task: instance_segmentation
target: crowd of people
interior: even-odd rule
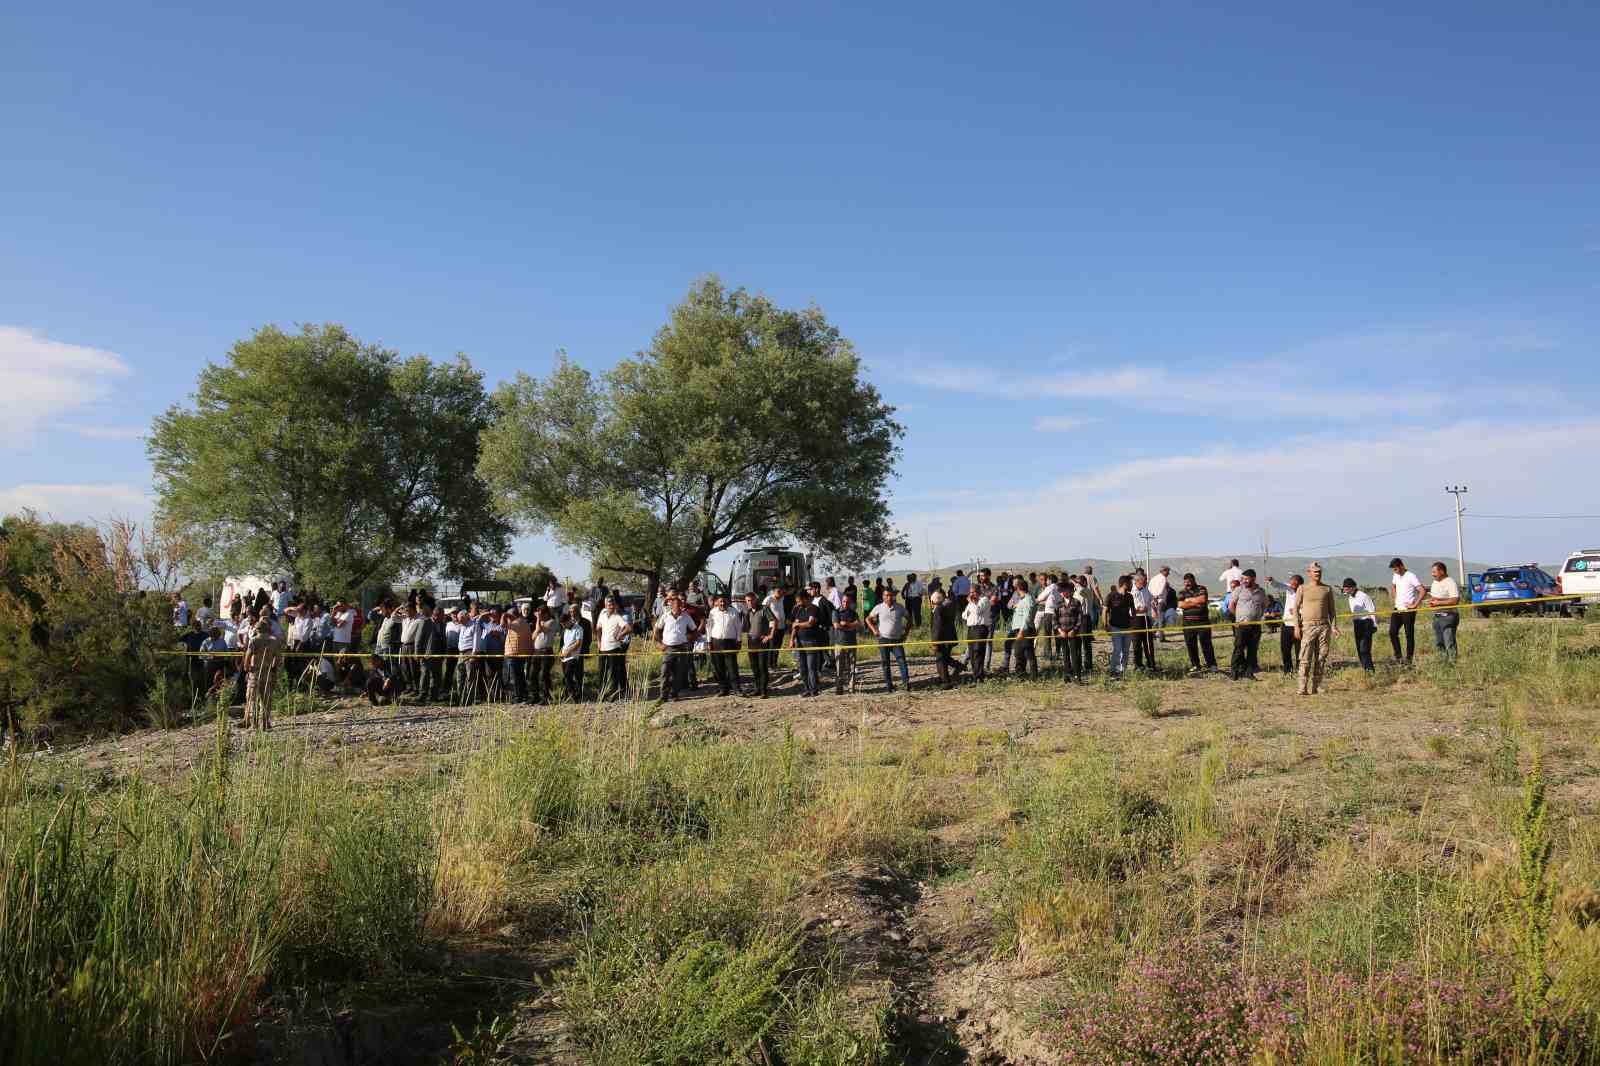
[[[1137,567],[1102,586],[1089,565],[1080,573],[992,574],[988,568],[924,582],[911,573],[899,588],[891,579],[810,582],[806,587],[764,587],[734,600],[722,592],[709,596],[696,584],[663,590],[647,623],[601,583],[580,598],[578,590],[553,581],[541,597],[509,604],[475,602],[446,606],[419,589],[364,612],[340,598],[326,604],[315,592],[294,596],[285,582],[232,602],[222,617],[207,598],[194,613],[180,596],[174,609],[197,695],[226,691],[245,706],[244,723],[270,729],[271,693],[278,671],[323,693],[362,692],[376,706],[409,697],[417,701],[549,703],[630,696],[627,656],[645,635],[661,653],[660,700],[680,700],[707,671],[719,694],[768,698],[779,683],[779,653],[791,648],[802,697],[858,691],[864,680],[859,651],[870,638],[885,692],[909,686],[908,635],[927,618],[928,638],[912,646],[931,649],[938,685],[947,688],[1000,673],[1037,679],[1043,659],[1069,682],[1084,682],[1097,668],[1094,641],[1101,636],[1110,644],[1105,668],[1112,678],[1158,670],[1157,647],[1180,633],[1191,676],[1218,669],[1212,611],[1215,606],[1234,640],[1226,675],[1239,682],[1259,674],[1261,638],[1270,621],[1280,625],[1279,654],[1282,672],[1297,673],[1300,694],[1319,692],[1334,639],[1341,635],[1337,597],[1316,563],[1282,583],[1232,562],[1217,580],[1225,591],[1217,601],[1192,572],[1175,581],[1166,565],[1152,575]],[[1453,659],[1461,591],[1443,562],[1434,562],[1428,587],[1398,558],[1392,560],[1390,639],[1395,661],[1413,661],[1417,612],[1430,609],[1438,651]],[[1371,672],[1378,617],[1372,597],[1348,578],[1341,585],[1358,662]],[[585,680],[590,657],[598,664],[592,693]]]

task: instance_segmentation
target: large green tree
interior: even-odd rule
[[[748,541],[789,534],[823,554],[860,569],[907,547],[890,522],[884,496],[904,432],[874,387],[862,379],[858,355],[818,307],[790,310],[712,278],[697,283],[647,348],[598,379],[563,357],[544,380],[521,374],[495,391],[496,421],[485,434],[479,469],[508,513],[589,556],[597,569],[642,578],[652,596],[661,581],[697,575],[713,554]]]
[[[476,472],[480,433],[493,411],[480,375],[463,355],[442,364],[363,343],[338,325],[306,326],[293,333],[268,325],[233,346],[224,364],[208,364],[200,373],[192,407],[174,406],[156,419],[147,449],[154,467],[160,514],[210,548],[211,562],[232,570],[282,570],[326,593],[348,592],[405,575],[482,576],[506,557],[512,529]]]

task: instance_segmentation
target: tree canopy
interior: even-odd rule
[[[553,571],[543,563],[512,563],[501,567],[493,575],[494,579],[510,584],[517,595],[534,596],[542,596],[557,578]]]
[[[597,570],[643,577],[652,595],[661,580],[693,577],[713,554],[751,540],[789,535],[846,566],[863,568],[907,547],[889,520],[885,494],[904,432],[875,388],[861,378],[859,360],[852,346],[815,306],[792,311],[712,278],[697,282],[647,348],[598,379],[563,356],[544,380],[521,374],[495,391],[496,420],[484,435],[479,471],[507,513],[589,555]]]
[[[204,546],[215,565],[234,570],[288,571],[296,581],[329,592],[349,592],[403,575],[479,576],[506,557],[512,527],[493,505],[488,488],[476,474],[480,432],[494,413],[480,375],[463,355],[439,364],[421,356],[402,359],[393,351],[359,341],[340,326],[329,324],[289,332],[267,325],[233,346],[224,365],[208,364],[199,374],[193,407],[174,406],[155,420],[147,448],[154,468],[159,513]]]

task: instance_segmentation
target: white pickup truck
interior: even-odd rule
[[[1567,559],[1558,577],[1561,592],[1565,595],[1576,595],[1582,597],[1571,608],[1574,614],[1583,614],[1585,605],[1600,604],[1600,548],[1575,551]]]

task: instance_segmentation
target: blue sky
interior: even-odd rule
[[[557,348],[598,370],[643,346],[696,276],[712,272],[790,304],[818,303],[852,340],[908,427],[894,513],[917,548],[911,561],[1123,555],[1135,530],[1155,530],[1157,553],[1249,551],[1270,528],[1274,550],[1331,543],[1447,514],[1446,482],[1469,483],[1469,512],[1522,515],[1600,512],[1588,470],[1600,438],[1592,394],[1600,300],[1600,126],[1593,69],[1600,14],[1592,5],[1344,5],[1295,13],[1277,5],[1041,5],[1003,9],[944,5],[612,5],[183,7],[66,4],[0,15],[0,194],[8,210],[0,235],[0,510],[30,504],[66,518],[148,510],[149,471],[138,434],[237,338],[266,322],[334,321],[407,353],[468,353],[492,378],[547,370]],[[1550,559],[1600,540],[1595,521],[1485,519],[1468,523],[1471,556]],[[1446,524],[1348,550],[1453,551]],[[527,539],[518,554],[578,565],[546,540]]]

